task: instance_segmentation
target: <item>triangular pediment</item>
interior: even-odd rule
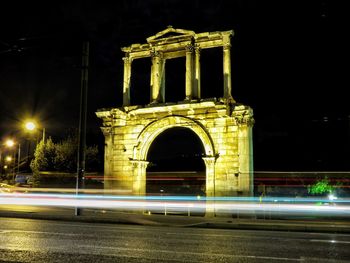
[[[171,26],[168,26],[166,29],[161,31],[154,35],[147,38],[147,42],[150,42],[155,40],[159,40],[165,38],[177,36],[194,35],[195,35],[195,32],[190,30],[180,29],[176,29]]]

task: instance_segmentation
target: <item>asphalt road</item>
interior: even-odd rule
[[[0,262],[138,262],[301,262],[331,262],[350,262],[350,235],[309,233],[235,230],[140,226],[116,224],[105,224],[39,220],[11,218],[0,218]]]

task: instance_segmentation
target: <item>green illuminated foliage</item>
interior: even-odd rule
[[[76,172],[77,168],[77,149],[78,147],[77,138],[73,137],[69,137],[64,140],[58,143],[54,143],[50,138],[43,142],[44,141],[39,142],[35,150],[34,157],[30,165],[33,173],[37,173],[40,171],[48,171],[71,172]],[[94,171],[98,170],[99,166],[98,150],[97,146],[91,146],[86,148],[86,165],[85,170],[90,171]]]
[[[46,142],[40,141],[37,145],[34,154],[34,158],[31,163],[30,166],[33,171],[37,171],[35,170],[41,171],[49,169],[54,166],[56,154],[55,144],[52,142],[51,138],[50,138],[45,141]]]
[[[318,181],[314,184],[309,186],[308,188],[308,192],[311,194],[316,195],[320,195],[325,194],[332,193],[334,189],[334,186],[330,184],[330,182],[328,178],[326,177],[323,179]]]

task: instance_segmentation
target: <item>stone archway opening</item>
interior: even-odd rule
[[[201,141],[197,134],[188,128],[180,127],[174,127],[165,130],[156,137],[149,148],[147,155],[148,166],[146,172],[146,193],[149,195],[178,195],[205,196],[206,188],[206,172],[205,164],[202,157],[205,156],[205,150]]]

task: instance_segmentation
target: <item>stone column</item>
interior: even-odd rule
[[[216,158],[214,157],[203,157],[206,167],[206,197],[210,199],[210,198],[215,197],[215,164]],[[206,200],[206,216],[215,216],[215,202],[210,200]]]
[[[194,68],[195,73],[193,89],[193,97],[199,99],[201,98],[200,75],[200,50],[199,46],[196,46],[195,49],[195,61],[194,65],[195,69]]]
[[[224,81],[224,97],[226,100],[230,100],[232,99],[231,88],[232,90],[231,75],[231,57],[230,48],[231,50],[230,38],[229,36],[225,36],[224,38],[223,53],[223,61]]]
[[[238,143],[239,165],[239,181],[240,189],[244,195],[253,195],[253,185],[254,181],[253,174],[253,151],[252,132],[252,128],[254,121],[252,117],[248,116],[243,119],[243,121],[238,124]]]
[[[166,82],[165,77],[166,75],[165,70],[165,66],[166,60],[164,59],[162,59],[161,68],[161,82],[160,87],[161,85],[160,90],[160,98],[161,102],[165,102],[165,80]]]
[[[189,102],[192,98],[192,94],[193,76],[193,53],[194,49],[193,45],[190,44],[186,46],[186,87],[185,96],[186,96],[185,100],[189,100]]]
[[[104,162],[104,189],[113,189],[113,180],[111,180],[112,173],[113,169],[113,142],[114,144],[113,137],[114,137],[112,132],[113,128],[102,127],[103,134],[105,138]]]
[[[138,160],[133,160],[131,161],[133,168],[133,190],[132,188],[133,195],[144,196],[146,193],[146,169],[149,162],[148,161]]]
[[[156,51],[152,51],[151,54],[152,60],[151,79],[151,103],[158,103],[160,99],[160,92],[162,76],[162,60],[160,52]]]
[[[124,73],[123,92],[123,106],[127,106],[130,105],[130,87],[131,69],[131,64],[132,60],[131,60],[128,56],[128,55],[123,58],[124,64]]]

